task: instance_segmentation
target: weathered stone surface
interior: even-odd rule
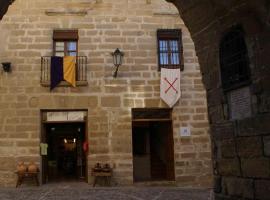
[[[270,189],[270,180],[255,180],[255,198],[258,199],[263,200],[267,200],[269,199]]]
[[[211,130],[214,134],[213,133],[213,138],[217,140],[228,139],[233,138],[234,136],[235,129],[234,124],[235,123],[231,122],[225,121],[227,122],[220,123],[216,123],[211,125]]]
[[[6,171],[6,172],[10,170],[14,170],[16,166],[15,159],[10,157],[0,157],[1,160],[0,171]]]
[[[241,159],[241,166],[244,178],[245,177],[262,178],[266,178],[270,176],[270,159],[266,158],[253,158],[255,159],[249,158],[251,159]]]
[[[263,156],[263,150],[262,141],[261,137],[239,137],[241,138],[237,138],[237,154],[242,158],[258,157]]]
[[[269,124],[270,119],[270,115],[266,114],[262,115],[260,115],[245,119],[241,120],[239,120],[238,125],[238,133],[236,133],[240,136],[247,136],[258,135],[262,135],[269,134],[270,126],[270,122]]]
[[[239,160],[236,158],[234,159],[222,159],[217,162],[218,166],[218,170],[220,175],[227,176],[239,176],[241,175],[240,166]]]
[[[216,89],[209,90],[207,94],[208,95],[207,98],[209,99],[208,102],[208,106],[212,106],[219,105],[223,102],[223,94],[222,90],[215,88]]]
[[[270,156],[270,136],[266,136],[268,137],[263,137],[263,143],[264,149],[264,153],[266,156]]]
[[[104,97],[101,97],[101,106],[106,107],[120,107],[121,101],[120,97],[118,96],[108,96]]]
[[[222,156],[222,157],[227,158],[233,158],[237,155],[236,152],[236,143],[234,139],[233,140],[229,139],[231,140],[225,140],[221,141],[221,148],[220,146],[221,150],[220,149]]]
[[[217,105],[213,106],[210,106],[208,107],[209,119],[211,123],[216,124],[214,123],[219,123],[223,121],[224,121],[224,113],[222,105]]]
[[[252,179],[234,178],[228,178],[226,177],[222,179],[222,193],[226,195],[233,196],[237,196],[246,198],[251,199],[253,199],[254,195],[253,181]]]

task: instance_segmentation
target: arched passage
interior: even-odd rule
[[[269,155],[269,133],[270,128],[268,124],[270,117],[269,113],[270,109],[269,104],[269,81],[270,75],[269,66],[270,62],[268,54],[270,50],[270,43],[268,39],[270,34],[269,29],[269,2],[263,0],[258,1],[178,1],[171,1],[177,6],[185,23],[189,29],[193,38],[203,77],[203,81],[207,91],[209,120],[210,120],[212,143],[213,147],[212,151],[214,168],[215,182],[214,189],[217,197],[223,198],[236,196],[249,199],[263,199],[267,198],[270,189],[269,174],[270,176]],[[232,106],[227,91],[222,88],[222,83],[220,73],[220,68],[219,53],[221,39],[230,29],[239,24],[243,29],[245,41],[248,51],[248,57],[251,74],[251,83],[247,86],[250,88],[251,104],[250,109],[252,113],[250,116],[232,120],[230,112],[239,112],[239,110],[229,111]],[[242,95],[240,99],[244,99]]]

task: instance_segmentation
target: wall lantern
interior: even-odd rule
[[[10,72],[11,70],[11,63],[9,62],[3,62],[2,64],[4,72]]]
[[[117,74],[119,66],[122,64],[122,60],[123,60],[124,53],[122,52],[117,48],[113,53],[110,54],[113,56],[113,62],[116,68],[113,76],[115,79],[117,76]]]

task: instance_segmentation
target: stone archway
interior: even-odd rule
[[[207,91],[209,120],[210,119],[213,148],[214,171],[215,177],[215,191],[217,197],[224,198],[235,196],[251,199],[265,199],[270,191],[270,128],[269,124],[270,116],[270,76],[269,65],[270,61],[269,57],[270,45],[269,37],[270,25],[269,17],[270,3],[266,0],[256,0],[258,1],[246,0],[239,1],[233,0],[228,1],[212,0],[196,0],[192,1],[178,0],[166,0],[175,4],[179,11],[181,16],[189,30],[194,41],[202,72],[204,85]],[[221,86],[219,66],[219,45],[220,39],[224,32],[236,24],[241,24],[244,29],[249,53],[252,78],[251,91],[253,102],[253,113],[252,117],[240,120],[227,120],[224,111],[224,105],[226,105],[226,99]],[[8,7],[13,1],[9,0],[0,0],[0,18],[4,15]]]
[[[269,93],[270,85],[269,79],[270,75],[269,67],[270,61],[267,55],[270,49],[270,41],[268,40],[270,32],[269,15],[270,4],[263,0],[259,1],[180,1],[169,1],[176,5],[180,12],[182,18],[189,29],[194,42],[203,77],[203,82],[207,91],[208,107],[208,111],[211,129],[213,163],[215,179],[214,189],[217,197],[221,199],[226,198],[230,199],[234,196],[250,199],[266,199],[270,191],[270,183],[269,179],[270,175],[270,139],[269,134],[270,127],[268,122],[270,119]],[[225,109],[228,104],[225,94],[222,89],[220,77],[219,50],[219,44],[222,36],[230,27],[239,24],[244,28],[246,44],[248,48],[252,80],[251,86],[252,103],[253,113],[251,117],[238,120],[229,120]]]

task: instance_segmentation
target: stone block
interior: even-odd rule
[[[265,136],[267,137],[263,137],[263,141],[264,151],[264,155],[269,156],[270,156],[270,136]]]
[[[226,139],[233,138],[235,133],[235,127],[233,122],[226,121],[226,122],[212,124],[211,127],[211,132],[214,134],[212,135],[215,140],[221,140]]]
[[[87,96],[79,96],[75,98],[74,103],[74,107],[77,108],[87,108],[89,104],[89,100]]]
[[[121,86],[117,85],[115,86],[105,86],[105,92],[108,93],[122,93],[128,91],[128,88],[124,86]]]
[[[270,114],[262,114],[264,115],[259,115],[241,120],[238,121],[238,130],[237,134],[240,136],[245,136],[262,135],[269,134],[270,126],[270,122],[269,124],[270,118]]]
[[[240,176],[241,174],[240,167],[240,163],[238,159],[236,158],[234,159],[222,159],[218,161],[217,160],[218,167],[218,171],[220,175],[229,176]]]
[[[266,158],[256,158],[252,159],[241,159],[241,164],[242,172],[244,177],[262,178],[269,178],[270,174],[270,159]]]
[[[0,157],[1,163],[0,167],[0,171],[14,171],[16,166],[15,159],[11,157]]]
[[[101,106],[106,107],[120,107],[121,104],[121,100],[119,96],[103,96],[105,97],[101,97]]]
[[[39,147],[39,141],[34,141],[28,140],[26,141],[17,141],[16,143],[17,147]]]
[[[226,195],[233,196],[237,196],[246,198],[251,199],[253,199],[254,195],[253,181],[252,179],[234,178],[230,178],[224,177],[222,181],[222,193]]]
[[[208,100],[208,106],[213,106],[221,104],[224,98],[223,95],[223,91],[220,89],[214,89],[210,90],[207,94]]]
[[[261,137],[242,137],[237,139],[237,154],[242,158],[246,158],[257,157],[262,156],[263,152],[263,149]]]
[[[236,157],[236,147],[235,140],[231,139],[227,140],[221,141],[220,150],[222,157],[227,158],[232,158]]]
[[[88,99],[88,106],[92,108],[95,107],[99,106],[98,105],[98,97],[94,96],[89,96]]]
[[[270,180],[255,180],[255,198],[261,200],[269,200],[270,198]]]
[[[144,103],[145,101],[145,106],[148,107],[158,107],[160,103],[160,99],[145,99]]]

